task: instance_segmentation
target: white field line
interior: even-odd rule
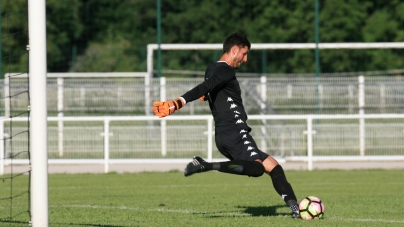
[[[326,218],[330,220],[343,221],[349,221],[366,222],[375,222],[392,223],[404,223],[404,220],[392,220],[378,219],[362,218],[343,218],[335,216],[333,216],[333,217]]]
[[[52,207],[66,207],[81,208],[102,209],[116,209],[125,210],[146,211],[159,212],[166,213],[164,212],[171,213],[175,213],[196,214],[212,214],[226,216],[251,216],[251,214],[245,213],[227,212],[229,213],[215,212],[207,212],[191,210],[174,210],[162,208],[143,208],[137,207],[117,206],[104,206],[84,205],[55,205]]]
[[[192,210],[176,210],[161,208],[142,208],[138,207],[116,206],[105,206],[83,205],[54,205],[50,207],[67,207],[80,208],[103,209],[116,209],[127,210],[142,211],[146,211],[168,213],[173,213],[196,214],[207,214],[225,216],[251,216],[253,215],[248,213],[226,212],[208,212]],[[326,217],[327,220],[340,221],[345,221],[368,222],[372,222],[393,223],[404,223],[404,220],[387,220],[383,219],[357,218],[343,218],[335,216],[330,217]],[[270,217],[285,217],[289,218],[289,215],[279,215],[275,216]]]

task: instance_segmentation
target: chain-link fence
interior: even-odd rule
[[[167,99],[173,99],[183,94],[201,82],[203,78],[166,78],[166,83],[162,85],[157,77],[151,81],[150,89],[146,89],[144,78],[123,77],[119,78],[108,77],[73,78],[52,78],[48,78],[48,113],[49,117],[62,116],[66,117],[135,116],[144,116],[152,108],[146,105],[145,97],[148,93],[151,101],[160,100],[162,91]],[[240,77],[239,81],[242,89],[242,96],[247,112],[251,115],[263,114],[276,115],[327,114],[358,114],[361,108],[359,107],[360,91],[358,77],[343,77],[309,78],[305,77],[285,78]],[[187,120],[181,121],[167,121],[167,155],[161,153],[161,137],[162,129],[159,121],[120,121],[108,123],[109,133],[109,154],[111,159],[189,158],[196,154],[205,155],[208,148],[206,120]],[[52,121],[48,122],[48,137],[49,159],[104,159],[105,124],[103,120],[93,121],[73,121],[64,122]],[[307,156],[307,122],[303,120],[251,120],[247,123],[253,128],[252,134],[260,148],[271,155],[283,157]],[[330,119],[314,120],[313,154],[317,156],[358,156],[360,149],[360,122],[356,119]],[[401,114],[404,109],[404,77],[366,77],[363,86],[364,114]],[[402,155],[404,126],[400,119],[367,119],[364,127],[366,155]],[[207,103],[196,100],[175,113],[175,115],[210,115],[210,111]],[[24,111],[29,107],[27,102],[14,97],[8,104],[3,98],[0,104],[2,115],[6,115],[11,104],[13,111]],[[1,95],[5,97],[14,95],[26,89],[27,84],[24,79],[12,78],[13,82],[8,90],[1,86]],[[213,145],[213,159],[222,157]],[[25,142],[15,137],[14,148]],[[13,130],[19,130],[20,123],[14,121]],[[5,143],[4,150],[7,158],[9,144]],[[8,122],[5,123],[7,135]]]
[[[249,114],[354,114],[359,112],[358,77],[326,77],[317,79],[312,77],[276,78],[268,77],[263,84],[260,77],[239,77],[245,107]],[[146,106],[145,97],[149,94],[151,101],[160,100],[160,94],[161,90],[160,79],[154,78],[151,83],[149,91],[147,94],[144,78],[118,77],[65,78],[62,83],[58,82],[58,78],[48,78],[48,116],[56,116],[61,112],[66,116],[138,116],[145,115],[150,107]],[[404,113],[404,76],[388,76],[386,77],[366,77],[364,84],[364,110],[366,114],[385,113]],[[167,99],[174,99],[181,95],[203,81],[203,78],[166,78],[165,90]],[[20,92],[26,90],[27,83],[22,78],[11,78],[12,82],[8,91],[4,86],[0,87],[2,96],[11,96]],[[210,114],[208,104],[198,101],[190,103],[176,114]],[[6,99],[0,99],[1,115],[6,115],[10,104],[13,111],[27,110],[26,99],[21,100],[14,98],[10,103],[6,103]],[[6,81],[0,81],[2,86]]]

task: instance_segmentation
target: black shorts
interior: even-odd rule
[[[254,140],[247,130],[232,130],[226,131],[215,134],[215,139],[216,145],[221,154],[222,154],[230,160],[242,160],[253,161],[258,159],[262,160],[262,161],[266,159],[269,155],[259,150]]]

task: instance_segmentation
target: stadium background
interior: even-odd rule
[[[235,1],[113,0],[1,0],[0,127],[0,173],[1,177],[0,226],[47,226],[48,220],[54,226],[175,226],[184,223],[188,225],[263,226],[269,222],[279,226],[290,226],[289,210],[277,197],[268,194],[268,180],[244,178],[212,172],[185,179],[180,171],[193,155],[207,156],[208,160],[221,158],[213,143],[212,119],[204,102],[194,102],[175,115],[162,120],[150,115],[150,101],[174,98],[199,83],[206,65],[217,60],[221,53],[220,49],[208,50],[157,51],[151,67],[147,45],[151,43],[220,44],[225,36],[235,31],[245,32],[253,43],[279,44],[302,43],[394,43],[396,48],[305,50],[251,50],[249,63],[238,72],[254,136],[262,149],[279,159],[300,197],[312,194],[320,196],[327,204],[327,219],[316,225],[376,226],[401,225],[399,193],[404,160],[403,149],[402,92],[403,4],[399,1]],[[370,168],[379,170],[347,171],[315,171],[332,168]],[[160,171],[165,173],[114,174],[110,172]],[[312,158],[318,158],[313,171],[289,171],[310,169]],[[78,173],[91,172],[112,174],[52,174],[57,172]],[[269,196],[267,200],[251,195],[251,191]],[[44,61],[47,42],[48,60]],[[151,84],[148,78],[140,75],[152,75]],[[385,168],[401,170],[382,170],[378,168]]]
[[[135,0],[114,1],[76,0],[67,1],[48,0],[47,8],[48,73],[111,72],[146,72],[146,44],[161,42],[166,43],[221,43],[228,34],[236,31],[246,33],[252,43],[315,43],[315,18],[314,1],[194,1],[161,1],[161,15],[157,9],[157,1]],[[251,50],[248,63],[239,69],[240,80],[245,91],[244,97],[249,114],[355,114],[359,112],[358,97],[358,75],[365,75],[365,114],[402,113],[404,102],[402,49],[320,50],[320,75],[316,74],[315,50]],[[402,42],[404,38],[404,4],[399,1],[329,1],[319,1],[319,35],[321,43],[384,42]],[[64,116],[144,116],[146,111],[144,103],[144,78],[78,78],[73,76],[63,80],[63,110],[58,109],[58,88],[57,79],[48,77],[48,116],[57,116],[62,112]],[[175,51],[162,51],[161,63],[154,61],[154,78],[151,100],[159,100],[159,76],[167,78],[167,99],[175,98],[200,82],[206,65],[220,58],[221,50],[179,50]],[[71,158],[102,158],[103,150],[102,123],[86,122],[65,123],[64,156],[59,155],[57,140],[58,124],[51,122],[49,126],[49,157],[58,159]],[[159,156],[138,155],[146,151],[155,152],[159,150],[159,138],[146,143],[155,143],[155,146],[145,145],[143,136],[149,125],[128,122],[115,125],[113,143],[116,158],[163,158]],[[368,133],[380,139],[369,141],[374,155],[402,155],[404,125],[397,120],[369,123]],[[357,147],[356,140],[341,142],[351,147],[341,151],[339,141],[346,137],[357,139],[357,122],[347,121],[341,123],[317,121],[317,125],[327,132],[324,137],[318,137],[320,152],[329,152],[333,155],[350,155]],[[204,130],[205,125],[193,121],[190,125],[180,125],[172,131],[173,137],[179,138],[186,133],[191,140],[185,140],[186,146],[180,146],[185,141],[173,141],[170,149],[182,158],[192,157],[194,152],[202,152],[207,148],[197,139]],[[24,71],[28,60],[26,55],[1,61],[3,71],[14,72]],[[210,114],[206,104],[194,101],[176,115],[191,115]],[[26,39],[2,39],[2,54],[25,48]],[[267,78],[268,104],[264,112],[255,97],[259,91],[260,80],[263,76]],[[2,30],[11,32],[25,26],[25,20],[2,20]],[[272,154],[279,155],[281,144],[278,140],[280,135],[277,128],[271,138]],[[300,148],[292,151],[305,155],[304,139],[297,139],[293,146]],[[13,99],[13,112],[26,108],[26,102]],[[286,124],[300,132],[305,131],[305,124],[291,121]],[[13,84],[15,90],[25,89],[26,81],[15,78]],[[11,7],[26,3],[24,1],[8,1]],[[274,126],[285,130],[284,122],[276,122]],[[161,32],[158,31],[158,18],[161,18]],[[258,130],[261,122],[251,122]],[[3,100],[1,104],[4,110],[5,104]],[[14,147],[20,144],[15,140]]]
[[[47,4],[47,30],[48,72],[135,72],[146,71],[146,44],[158,42],[157,14],[157,1],[139,0],[71,0],[67,1],[49,0]],[[250,1],[234,0],[229,1],[209,0],[194,1],[180,0],[163,0],[161,4],[161,43],[221,43],[227,35],[236,31],[246,33],[252,43],[315,43],[315,18],[314,1],[264,1],[254,0]],[[328,0],[319,2],[319,35],[321,43],[362,42],[402,42],[404,38],[404,5],[400,0],[384,1],[373,0],[355,1]],[[320,52],[321,73],[364,72],[403,69],[402,50],[374,51],[370,50],[356,51],[336,51],[329,50]],[[280,74],[289,73],[310,74],[315,72],[314,51],[256,51],[252,50],[249,63],[240,68],[239,72]],[[221,51],[162,51],[162,70],[183,70],[204,71],[207,63],[217,60]],[[21,37],[17,40],[4,40],[2,53],[17,49],[25,49],[26,41]],[[2,25],[3,31],[13,31],[25,26],[25,20],[3,20]],[[10,71],[19,72],[27,60],[25,56],[12,62],[4,62]],[[2,1],[3,8],[10,7],[19,8],[18,4],[23,5],[26,1]],[[180,75],[166,74],[164,76],[178,77]]]

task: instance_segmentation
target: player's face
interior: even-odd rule
[[[248,51],[249,51],[248,47],[244,46],[246,47],[241,48],[237,47],[236,53],[233,59],[233,68],[236,69],[240,67],[244,62],[247,62]]]

